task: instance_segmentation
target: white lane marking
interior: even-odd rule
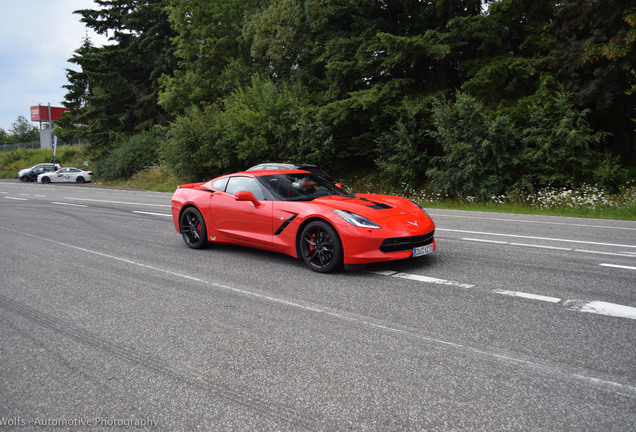
[[[431,337],[421,333],[417,329],[399,328],[395,325],[391,326],[381,322],[376,318],[360,316],[350,313],[318,308],[312,305],[295,302],[221,284],[208,281],[128,259],[88,249],[0,226],[0,230],[12,232],[96,255],[178,277],[202,283],[212,287],[247,296],[266,300],[274,303],[329,316],[358,325],[402,335],[440,346],[447,346],[466,354],[476,354],[486,358],[491,358],[506,364],[514,364],[562,378],[573,378],[594,386],[603,388],[617,394],[629,397],[636,397],[636,386],[603,378],[592,376],[585,370],[578,374],[568,367],[563,367],[560,363],[549,364],[519,355],[505,353],[500,350],[489,347],[479,348],[442,339]],[[398,272],[383,272],[390,275]]]
[[[481,220],[493,221],[514,222],[530,224],[537,224],[556,225],[572,227],[583,227],[607,229],[630,230],[636,230],[636,227],[626,227],[603,225],[580,224],[559,222],[541,221],[533,220],[513,219],[499,218],[485,217],[444,214],[438,213],[428,210],[432,217],[448,217],[463,218]]]
[[[475,285],[460,283],[461,282],[452,281],[421,275],[411,274],[392,271],[378,271],[376,272],[372,271],[368,273],[378,274],[384,276],[388,276],[428,283],[445,285],[458,287],[463,288],[471,288]]]
[[[577,243],[591,245],[613,246],[617,247],[636,248],[636,245],[617,244],[611,243],[594,242],[588,241],[565,239],[542,237],[508,234],[487,232],[483,232],[464,230],[447,229],[441,228],[436,228],[436,232],[439,231],[444,231],[461,233],[485,235],[529,239],[551,241],[569,243]]]
[[[630,251],[622,253],[597,251],[560,247],[545,245],[537,245],[521,243],[501,241],[484,239],[468,238],[465,237],[460,240],[493,244],[497,244],[504,245],[504,244],[523,247],[527,247],[566,251],[570,251],[591,254],[595,254],[617,256],[628,257],[632,258],[636,256],[633,252]]]
[[[569,248],[552,246],[544,245],[527,244],[523,243],[515,243],[511,242],[510,245],[526,247],[537,248],[547,249],[554,250],[570,251],[573,249]]]
[[[81,201],[94,202],[112,204],[119,204],[130,205],[141,206],[162,207],[171,208],[171,205],[161,204],[151,204],[147,203],[129,202],[118,201],[104,200],[94,199],[82,198],[68,197],[64,197],[64,199],[74,200]]]
[[[562,300],[559,298],[539,295],[522,292],[515,291],[501,290],[494,290],[495,293],[509,296],[518,297],[541,301],[552,303],[557,303]]]
[[[517,291],[507,290],[495,289],[490,292],[497,294],[539,301],[555,304],[560,303],[568,309],[584,312],[594,313],[621,318],[636,319],[636,308],[633,307],[598,301],[563,300],[560,298]],[[463,288],[471,288],[476,285],[462,283],[429,277],[428,276],[411,274],[388,270],[383,271],[371,271],[368,273],[391,277],[395,277],[422,282],[429,283],[446,285]],[[629,268],[636,270],[636,267]]]
[[[582,253],[593,254],[605,255],[616,256],[627,257],[634,258],[635,256],[631,254],[627,253],[604,252],[600,251],[585,250],[579,249],[574,249],[574,252],[578,252]]]
[[[29,200],[25,198],[13,197],[12,197],[7,196],[3,198],[8,199],[21,201],[25,201]]]
[[[466,238],[462,238],[462,240],[477,242],[487,243],[498,244],[508,244],[508,242],[504,241],[490,240],[486,239]]]
[[[85,208],[87,207],[86,205],[70,203],[58,202],[51,202],[51,204],[61,205],[66,206],[81,207]]]
[[[600,266],[615,268],[632,270],[636,270],[636,266],[632,266],[620,265],[615,264],[601,263]]]
[[[150,215],[163,216],[168,217],[172,217],[172,215],[170,214],[161,213],[151,212],[137,211],[133,211],[133,213]]]
[[[597,314],[615,317],[632,319],[636,320],[636,307],[634,307],[599,301],[593,301],[569,300],[564,302],[564,306],[569,309],[577,311]]]

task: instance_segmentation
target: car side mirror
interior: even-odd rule
[[[235,200],[238,201],[249,201],[251,202],[257,207],[261,205],[261,202],[256,198],[252,192],[248,191],[240,191],[235,194]]]

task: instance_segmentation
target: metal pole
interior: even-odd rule
[[[51,106],[50,101],[48,104],[48,116],[49,136],[49,142],[53,145],[52,125]],[[55,163],[55,154],[54,156],[54,165]]]

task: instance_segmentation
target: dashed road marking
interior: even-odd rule
[[[484,243],[502,245],[507,245],[523,247],[528,247],[540,249],[544,249],[564,251],[593,254],[628,257],[632,258],[635,257],[634,252],[629,251],[623,252],[609,252],[570,248],[553,246],[522,243],[510,242],[498,240],[482,239],[462,237],[461,240]],[[629,247],[633,247],[635,246],[623,245],[615,245],[618,246]]]
[[[615,264],[601,263],[600,266],[615,268],[632,270],[636,270],[636,266],[632,266],[620,265]]]
[[[67,206],[80,207],[86,208],[87,207],[86,205],[70,203],[58,202],[51,202],[51,204]]]
[[[149,215],[161,216],[168,217],[172,217],[172,215],[170,214],[161,213],[151,212],[137,211],[133,211],[133,213]]]
[[[511,296],[516,297],[520,297],[535,300],[547,302],[552,303],[558,303],[562,300],[559,298],[553,297],[533,294],[529,293],[515,291],[501,290],[495,290],[492,292],[499,294]]]
[[[388,276],[406,279],[413,280],[421,282],[429,283],[452,286],[463,288],[471,288],[475,285],[468,284],[452,281],[421,275],[412,274],[393,271],[380,271],[376,272],[370,272],[384,276]]]
[[[590,245],[613,246],[627,248],[636,248],[636,245],[622,244],[609,243],[588,241],[557,238],[532,236],[500,233],[486,232],[463,230],[436,228],[436,232],[441,231],[454,232],[458,233],[471,234],[495,236],[503,237],[518,238],[537,240],[550,241],[568,243],[576,243]]]
[[[567,300],[563,304],[567,309],[574,310],[581,312],[591,313],[615,317],[631,319],[636,319],[636,307],[634,307],[599,301],[592,301]]]
[[[622,305],[600,301],[570,300],[566,300],[556,297],[511,290],[494,289],[489,292],[494,294],[545,302],[553,304],[559,304],[567,310],[571,310],[621,318],[636,319],[636,307]],[[420,282],[450,286],[461,288],[474,288],[474,284],[463,283],[421,275],[412,274],[388,270],[384,271],[370,271],[369,273],[376,274],[382,276],[395,277]],[[608,264],[606,266],[625,268],[636,270],[636,267],[622,266],[616,266]]]
[[[117,201],[107,200],[95,199],[83,198],[69,197],[65,197],[65,199],[81,201],[92,202],[111,204],[116,204],[129,205],[140,206],[161,207],[170,208],[172,205],[162,204],[155,204],[145,203],[133,202]]]

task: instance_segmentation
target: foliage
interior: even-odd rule
[[[164,0],[96,0],[100,8],[75,11],[82,16],[81,21],[100,34],[108,34],[112,43],[101,47],[96,47],[86,40],[69,61],[80,67],[81,71],[67,70],[67,77],[69,81],[66,107],[72,110],[61,125],[66,129],[66,137],[86,140],[93,145],[106,151],[116,146],[120,140],[140,130],[148,130],[154,125],[167,123],[168,116],[157,102],[160,75],[171,71],[174,66],[174,57],[170,39],[174,34],[170,28]]]
[[[153,165],[135,173],[132,177],[108,181],[107,184],[112,186],[160,192],[174,192],[179,185],[183,183],[183,180],[173,176],[163,164]]]
[[[155,164],[159,161],[159,144],[162,133],[161,128],[157,127],[149,131],[144,131],[132,136],[123,142],[122,144],[100,159],[97,164],[96,173],[100,178],[107,180],[112,180],[122,178],[127,178],[140,171]]]
[[[538,187],[564,187],[576,184],[581,184],[591,179],[596,163],[600,156],[596,148],[606,134],[602,131],[594,132],[586,118],[588,110],[579,111],[573,105],[568,94],[545,90],[540,98],[523,105],[524,116],[526,120],[523,124],[521,142],[524,149],[524,163],[532,184]]]
[[[9,144],[26,142],[39,141],[39,132],[38,128],[34,126],[23,116],[19,116],[11,125],[11,126],[7,132],[0,128],[0,144]]]
[[[397,184],[416,185],[425,174],[428,164],[428,157],[423,145],[426,140],[426,130],[420,127],[413,108],[405,105],[403,114],[388,131],[381,134],[375,141],[377,152],[375,163],[383,175]]]
[[[483,105],[474,98],[465,94],[459,94],[455,103],[440,103],[436,106],[434,119],[436,128],[431,134],[442,146],[443,154],[432,159],[432,168],[427,171],[432,184],[440,193],[450,196],[462,196],[473,195],[481,199],[511,191],[523,189],[524,185],[518,174],[518,167],[521,163],[516,131],[509,117],[499,114],[489,117]]]
[[[53,153],[51,149],[21,149],[11,150],[13,151],[0,152],[0,178],[7,179],[16,179],[19,170],[41,163],[53,163]],[[89,151],[86,147],[68,146],[59,146],[57,149],[56,162],[66,166],[72,166],[82,168],[92,169],[91,156]]]
[[[168,170],[182,178],[201,179],[266,160],[312,162],[333,167],[376,169],[376,175],[413,188],[430,181],[439,193],[483,199],[504,194],[520,194],[545,188],[597,183],[612,192],[622,183],[619,161],[636,162],[636,137],[633,120],[636,109],[636,49],[636,10],[628,2],[567,0],[433,1],[318,0],[97,0],[98,9],[78,11],[88,26],[111,37],[111,45],[96,48],[86,40],[71,60],[81,70],[68,72],[67,105],[73,111],[60,123],[62,139],[85,139],[106,155],[127,144],[129,137],[162,124],[166,137],[160,152]],[[446,100],[435,105],[430,100]]]
[[[231,170],[240,170],[276,156],[276,160],[282,162],[305,162],[321,164],[331,155],[332,140],[328,129],[316,116],[301,88],[284,85],[277,86],[267,78],[255,77],[250,85],[237,89],[224,99],[216,104],[201,109],[194,107],[175,121],[163,150],[164,159],[173,167],[175,175],[192,179],[200,179]]]
[[[255,0],[168,0],[163,2],[166,6],[170,26],[174,33],[172,40],[175,48],[174,55],[177,60],[177,64],[174,69],[163,74],[161,78],[162,90],[158,100],[164,108],[174,114],[183,114],[190,105],[200,106],[213,103],[233,90],[239,85],[249,80],[250,72],[249,50],[243,41],[242,28],[244,18],[259,2]]]

